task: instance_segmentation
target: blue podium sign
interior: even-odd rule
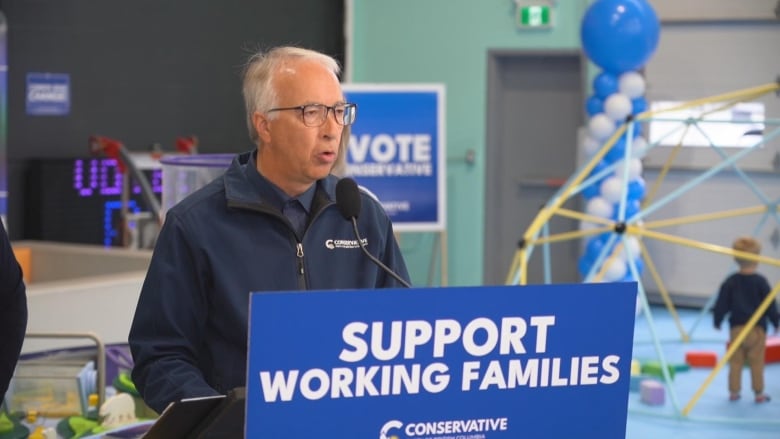
[[[446,227],[446,211],[444,119],[444,86],[439,84],[345,84],[343,88],[347,100],[358,105],[356,122],[351,128],[350,140],[347,152],[347,174],[376,195],[393,222],[396,231],[443,231]]]
[[[255,293],[251,296],[246,418],[246,437],[296,438],[327,437],[396,439],[559,438],[580,437],[625,438],[637,283],[604,283],[600,284],[409,289],[403,290]]]

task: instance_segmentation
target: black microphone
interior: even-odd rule
[[[369,253],[365,247],[366,245],[360,236],[357,224],[357,219],[361,209],[361,198],[357,184],[352,178],[341,178],[336,185],[336,203],[340,212],[345,219],[352,222],[354,233],[357,239],[359,247],[368,258],[406,288],[411,288],[410,284],[396,273],[384,264],[377,258]]]

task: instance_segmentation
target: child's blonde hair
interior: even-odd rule
[[[761,251],[761,244],[755,239],[751,237],[739,237],[734,242],[732,246],[734,250],[758,255]],[[735,256],[735,260],[739,266],[743,268],[756,266],[757,262]]]

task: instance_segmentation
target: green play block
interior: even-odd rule
[[[641,373],[647,375],[659,377],[663,379],[664,377],[662,367],[660,362],[647,362],[641,364]],[[668,372],[671,379],[675,379],[674,378],[676,371],[674,365],[667,365]]]
[[[0,439],[23,439],[29,437],[30,430],[19,422],[18,420],[10,416],[4,411],[0,411]]]

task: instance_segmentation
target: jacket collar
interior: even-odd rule
[[[247,151],[236,156],[224,176],[224,187],[227,200],[229,204],[236,204],[262,206],[269,207],[273,205],[261,195],[255,185],[251,182],[247,173],[254,169],[254,151]],[[329,174],[327,177],[316,182],[317,187],[311,207],[311,213],[316,212],[326,205],[335,202],[335,188],[338,177]],[[252,168],[247,169],[248,165]]]

